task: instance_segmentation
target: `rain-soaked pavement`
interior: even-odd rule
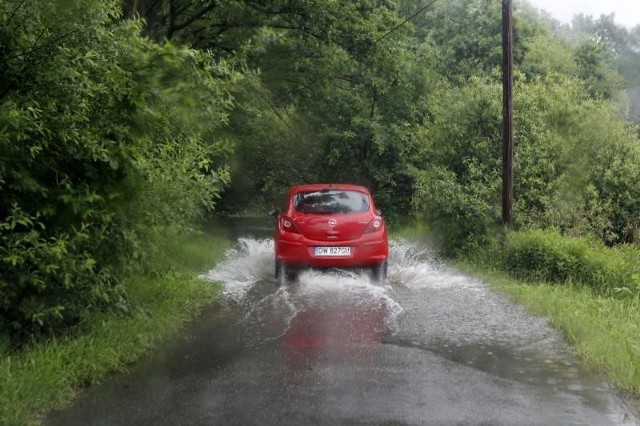
[[[394,240],[389,267],[389,282],[386,286],[372,285],[364,274],[304,272],[295,285],[277,289],[273,282],[273,242],[269,239],[241,238],[226,260],[202,278],[226,283],[222,299],[179,337],[130,370],[84,392],[70,408],[48,414],[45,423],[51,425],[314,425],[639,425],[631,408],[600,378],[583,369],[561,336],[547,326],[544,319],[532,317],[481,283],[446,268],[418,245]]]

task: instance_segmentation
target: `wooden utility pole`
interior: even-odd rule
[[[503,54],[503,172],[502,181],[503,185],[502,196],[502,216],[503,224],[506,228],[510,228],[513,223],[513,155],[514,148],[513,135],[513,35],[512,12],[511,0],[502,0]]]

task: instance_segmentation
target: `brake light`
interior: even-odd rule
[[[289,218],[285,216],[286,217],[281,217],[280,221],[280,225],[282,230],[288,232],[296,233],[300,233],[299,229],[297,227],[293,221]]]
[[[381,231],[383,228],[383,219],[381,218],[374,218],[369,224],[364,233],[371,233]]]

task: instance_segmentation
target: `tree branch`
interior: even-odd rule
[[[214,9],[219,6],[219,2],[214,1],[208,5],[196,12],[190,17],[183,22],[179,23],[176,23],[178,13],[179,13],[175,6],[174,0],[171,0],[170,7],[170,19],[169,26],[167,30],[167,38],[170,40],[174,33],[183,29],[191,25],[198,20]]]

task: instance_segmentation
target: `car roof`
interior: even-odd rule
[[[295,186],[291,187],[289,191],[289,195],[295,194],[301,192],[309,192],[327,190],[347,190],[363,192],[363,193],[368,194],[370,193],[366,187],[357,185],[350,184],[332,183],[316,183],[314,184],[308,184]]]

